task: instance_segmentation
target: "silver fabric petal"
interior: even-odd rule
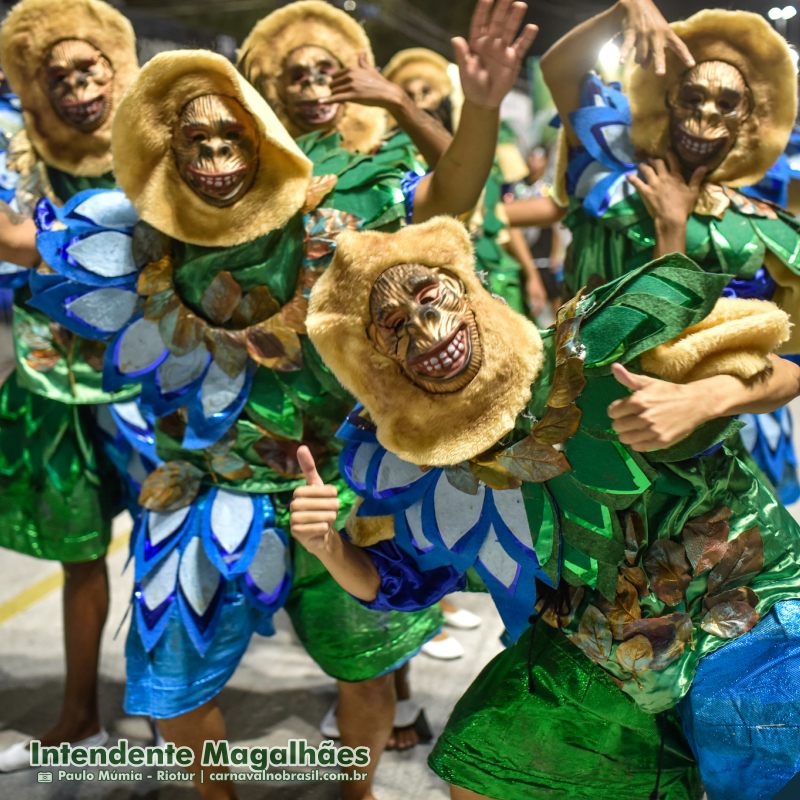
[[[187,506],[174,512],[160,512],[150,511],[148,517],[148,533],[151,542],[155,547],[175,532],[183,523],[191,510],[191,506]]]
[[[142,593],[146,606],[151,610],[155,609],[171,595],[175,588],[180,557],[177,549],[155,567],[155,569],[142,579]]]
[[[163,393],[176,391],[188,385],[201,376],[206,367],[209,357],[208,351],[205,345],[201,345],[190,352],[180,356],[170,354],[158,368],[159,386]]]
[[[434,494],[435,514],[438,528],[447,547],[451,549],[461,537],[475,525],[480,518],[484,503],[486,487],[482,483],[475,495],[469,495],[455,488],[442,473],[437,483]]]
[[[433,543],[425,536],[422,520],[422,501],[419,501],[405,510],[405,517],[411,533],[418,546],[423,549],[428,549]]]
[[[517,574],[518,564],[503,548],[498,539],[495,530],[491,526],[478,554],[478,558],[493,576],[509,589]]]
[[[288,556],[287,549],[283,541],[273,529],[269,528],[263,531],[260,544],[248,571],[252,580],[263,593],[269,595],[276,591],[287,573],[288,565]]]
[[[135,273],[138,270],[133,258],[130,236],[123,233],[112,231],[104,231],[86,237],[75,242],[67,248],[67,252],[85,269],[103,277],[110,278],[121,277]]]
[[[376,487],[378,491],[407,486],[422,477],[424,473],[418,466],[402,460],[392,453],[387,451],[380,463],[376,480]]]
[[[149,473],[142,460],[141,456],[138,451],[132,449],[127,465],[128,478],[137,486],[141,486]]]
[[[154,364],[163,354],[166,348],[161,337],[158,324],[145,319],[140,319],[133,323],[122,335],[118,349],[118,366],[121,372],[125,374],[139,372]]]
[[[187,545],[182,555],[178,574],[181,591],[196,614],[201,617],[207,610],[215,595],[221,579],[220,573],[208,558],[199,537],[194,537]]]
[[[136,293],[125,289],[108,287],[96,290],[86,294],[66,305],[66,310],[87,324],[103,332],[114,332],[120,330],[132,317],[136,307],[138,298]]]
[[[148,425],[141,413],[137,401],[130,401],[128,402],[111,404],[113,409],[123,421],[127,423],[131,426],[140,430],[148,430]]]
[[[93,194],[74,209],[72,213],[87,217],[102,227],[119,228],[133,227],[140,219],[133,205],[122,192],[114,191],[107,191]]]
[[[212,361],[201,387],[201,402],[204,415],[208,418],[226,409],[238,396],[244,385],[246,377],[246,370],[242,370],[234,379],[230,378],[218,365],[216,361]]]
[[[506,525],[517,539],[529,549],[533,551],[533,543],[528,519],[522,494],[518,488],[511,490],[493,490],[493,497],[497,511]]]
[[[362,443],[357,448],[354,456],[352,470],[352,476],[355,481],[361,485],[365,484],[367,470],[370,462],[373,456],[378,449],[378,445],[371,443]]]
[[[211,510],[210,521],[211,529],[214,534],[227,553],[234,553],[245,539],[252,525],[255,511],[252,499],[246,494],[219,490],[215,495]]]

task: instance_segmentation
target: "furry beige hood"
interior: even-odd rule
[[[449,96],[453,90],[453,85],[448,73],[449,61],[440,54],[426,48],[417,47],[402,50],[395,54],[383,69],[383,75],[392,82],[402,86],[406,81],[416,78],[424,78],[438,91],[444,96]]]
[[[27,135],[38,153],[47,164],[73,175],[95,177],[105,174],[111,169],[111,132],[114,115],[123,96],[135,78],[138,68],[134,32],[128,20],[114,8],[101,0],[22,0],[7,15],[0,29],[0,62],[11,87],[20,96]],[[105,122],[93,133],[80,133],[61,119],[53,108],[44,77],[45,61],[53,45],[68,39],[77,39],[90,43],[106,57],[114,71],[114,87],[110,112]]]
[[[361,26],[348,14],[321,0],[298,0],[274,11],[259,21],[248,35],[239,51],[238,66],[244,76],[267,100],[291,134],[296,137],[304,133],[294,127],[286,112],[280,95],[279,80],[286,57],[300,46],[316,46],[326,49],[348,67],[357,66],[359,53],[364,51],[370,64],[374,64],[374,57],[369,39]],[[372,152],[380,143],[387,129],[387,116],[383,109],[348,103],[338,126],[344,148],[363,153]]]
[[[713,60],[724,61],[736,67],[744,77],[754,100],[752,112],[741,128],[735,145],[717,169],[706,178],[711,182],[733,186],[744,186],[758,182],[784,150],[795,121],[797,106],[797,75],[787,43],[770,25],[762,15],[748,12],[711,9],[699,12],[688,19],[671,24],[672,29],[685,43],[698,63]],[[651,68],[633,67],[627,77],[626,90],[630,102],[633,121],[632,136],[635,145],[649,155],[664,156],[669,146],[669,112],[665,99],[672,86],[681,80],[686,68],[672,51],[667,51],[667,68],[665,76],[657,76]]]
[[[312,341],[339,381],[364,405],[377,427],[377,436],[382,445],[407,461],[420,465],[453,465],[481,454],[510,431],[531,397],[531,387],[543,364],[542,341],[534,325],[487,292],[476,275],[470,238],[462,225],[450,217],[437,217],[423,224],[410,226],[396,233],[340,233],[335,260],[313,288],[306,325]],[[476,377],[463,389],[449,394],[430,394],[409,380],[397,363],[376,351],[366,333],[370,322],[370,294],[377,278],[393,265],[415,263],[447,270],[463,282],[476,319],[484,357]]]
[[[243,243],[281,227],[302,207],[310,180],[312,166],[268,105],[224,57],[207,51],[176,51],[157,55],[144,68],[121,104],[114,123],[113,150],[116,178],[142,218],[157,229],[183,242],[207,246],[229,246]],[[195,97],[217,94],[235,98],[253,117],[261,134],[258,171],[252,186],[237,202],[222,208],[211,206],[194,193],[180,176],[172,148],[173,126],[182,109]]]

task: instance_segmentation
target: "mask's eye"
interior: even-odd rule
[[[383,326],[388,329],[393,331],[397,336],[401,331],[406,322],[406,315],[403,313],[398,311],[387,316],[383,321]]]
[[[301,85],[309,79],[309,70],[303,67],[291,69],[289,76],[290,85],[296,86]]]
[[[434,302],[440,297],[440,285],[436,283],[423,288],[417,295],[417,301],[422,304],[429,304]]]

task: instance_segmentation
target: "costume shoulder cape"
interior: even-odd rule
[[[571,209],[566,221],[573,233],[574,240],[565,274],[570,291],[611,280],[648,261],[655,245],[654,224],[637,192],[626,178],[638,169],[638,160],[630,138],[631,115],[628,101],[617,85],[606,85],[593,75],[583,85],[581,106],[570,118],[581,145],[570,154],[566,177]],[[771,257],[796,276],[800,270],[800,226],[794,217],[780,207],[727,187],[708,185],[694,214],[690,217],[687,232],[687,254],[706,271],[728,273],[743,280],[762,279],[764,265]],[[769,286],[757,295],[769,300]]]
[[[672,706],[688,689],[699,658],[750,628],[777,600],[796,596],[800,582],[800,530],[768,490],[727,448],[726,441],[737,425],[723,420],[708,425],[672,449],[642,457],[618,442],[607,414],[608,405],[626,392],[608,372],[614,360],[635,366],[637,357],[706,316],[727,277],[704,273],[682,257],[672,256],[638,270],[565,307],[554,331],[545,332],[546,360],[529,405],[519,416],[516,430],[490,451],[467,463],[425,470],[403,462],[380,446],[362,412],[355,412],[339,434],[348,442],[341,456],[342,476],[362,498],[358,516],[391,517],[397,543],[423,570],[448,565],[464,571],[473,566],[487,585],[513,639],[522,634],[538,604],[536,581],[569,591],[569,612],[558,619],[550,611],[543,621],[557,625],[645,709],[656,712]]]

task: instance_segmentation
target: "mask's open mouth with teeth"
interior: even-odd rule
[[[335,118],[338,109],[338,105],[312,102],[297,102],[294,107],[296,114],[306,123],[312,125],[322,125],[330,122]]]
[[[726,136],[714,139],[707,139],[692,135],[682,127],[676,127],[674,145],[681,155],[694,162],[705,162],[713,160],[722,150],[730,138]]]
[[[188,177],[193,187],[201,193],[222,201],[234,199],[239,192],[247,176],[247,168],[242,168],[227,173],[215,172],[207,172],[199,170],[190,166],[187,170]]]
[[[472,350],[471,340],[468,327],[465,323],[453,333],[422,354],[417,356],[409,362],[408,366],[410,371],[428,380],[441,381],[448,381],[460,375],[469,364]]]
[[[107,110],[107,99],[103,96],[99,96],[88,101],[80,102],[61,100],[58,105],[61,114],[64,120],[80,129],[91,129],[102,123],[105,118]]]

